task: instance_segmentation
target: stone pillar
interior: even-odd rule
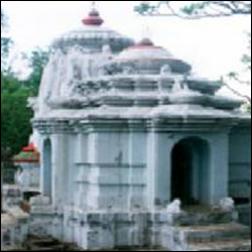
[[[209,141],[211,143],[210,146],[210,161],[209,159],[210,167],[210,175],[209,179],[210,183],[210,188],[209,201],[211,204],[215,204],[219,202],[219,200],[228,196],[228,184],[229,180],[228,178],[229,174],[229,170],[228,168],[229,164],[228,159],[229,161],[228,154],[228,137],[227,133],[219,133],[221,134],[217,134],[213,135]]]
[[[146,132],[137,132],[132,130],[129,134],[129,160],[128,183],[129,187],[128,200],[128,207],[129,211],[132,207],[140,206],[141,207],[146,207],[146,202],[147,198],[146,193],[146,187],[143,187],[143,185],[146,185],[146,171],[145,173],[146,168],[145,164],[146,160],[146,153],[147,149],[146,144]]]
[[[173,139],[171,139],[167,133],[158,133],[157,138],[157,147],[156,151],[158,156],[157,155],[156,164],[156,183],[155,188],[156,186],[155,202],[156,206],[166,207],[169,202],[170,202],[171,198],[171,153],[173,145]]]
[[[67,146],[68,144],[67,139],[68,141],[67,135],[63,134],[52,135],[52,169],[53,173],[52,178],[53,183],[52,192],[52,202],[54,206],[60,206],[64,203],[67,203],[67,197],[66,192],[68,169],[68,157]]]
[[[167,133],[158,132],[154,130],[148,134],[148,141],[147,164],[147,179],[148,177],[147,185],[148,191],[148,204],[149,208],[158,207],[163,207],[167,205],[170,200],[171,186],[171,151],[173,143],[169,138]]]
[[[87,199],[87,204],[89,208],[94,209],[98,209],[99,207],[98,196],[99,198],[99,167],[97,167],[98,153],[98,133],[94,132],[90,132],[88,138],[88,154],[87,158],[89,163],[91,164],[90,171],[88,177],[88,189],[87,194],[88,192]]]
[[[52,151],[53,147],[52,146],[52,142],[50,138],[49,137],[45,137],[42,146],[42,157],[40,179],[41,191],[43,195],[51,199],[52,201],[53,187],[53,182],[52,184],[53,178],[53,174],[52,155]]]
[[[66,169],[67,173],[65,174],[66,178],[68,184],[67,185],[69,189],[67,193],[68,193],[68,204],[73,204],[76,208],[76,203],[74,200],[74,196],[77,191],[77,187],[75,181],[74,181],[76,176],[77,170],[75,166],[75,163],[77,159],[77,147],[76,149],[77,143],[77,135],[73,134],[68,134],[67,137],[67,143],[68,143],[66,147],[67,149],[67,154],[68,156],[67,161],[67,165]]]
[[[86,200],[87,196],[87,185],[84,181],[90,169],[87,163],[88,153],[88,135],[84,133],[80,133],[77,138],[77,142],[76,153],[77,154],[76,159],[75,168],[77,175],[76,173],[76,178],[75,183],[77,188],[76,191],[73,196],[74,197],[74,201],[76,206],[82,209],[86,209],[87,204]]]
[[[157,161],[156,161],[158,157],[157,156],[157,133],[153,130],[149,132],[147,138],[147,156],[146,160],[147,164],[147,205],[149,209],[149,210],[153,210],[155,207],[155,173],[157,165]]]

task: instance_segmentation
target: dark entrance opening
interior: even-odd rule
[[[191,179],[192,161],[192,157],[190,149],[184,144],[183,143],[179,143],[174,147],[172,155],[172,162],[173,166],[172,173],[172,200],[176,199],[177,198],[181,200],[184,204],[191,204],[192,198],[191,200],[190,194],[191,196],[190,189]]]
[[[43,195],[49,197],[51,200],[52,196],[52,147],[50,139],[46,139],[44,143],[43,156]]]
[[[204,204],[208,202],[209,198],[209,179],[210,179],[208,163],[209,163],[208,156],[209,156],[208,145],[205,141],[198,138],[188,138],[182,140],[175,145],[172,152],[172,170],[171,197],[172,200],[176,199],[180,199],[184,205],[193,205]]]

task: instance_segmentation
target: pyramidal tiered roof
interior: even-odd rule
[[[131,39],[125,37],[114,31],[103,26],[103,20],[96,9],[92,9],[88,15],[82,21],[84,25],[80,30],[72,31],[58,38],[54,44],[55,51],[45,71],[41,86],[40,98],[41,105],[46,104],[48,110],[40,112],[39,117],[58,118],[83,118],[91,116],[133,117],[131,116],[146,118],[156,116],[179,116],[193,115],[197,116],[235,117],[239,114],[238,110],[242,101],[217,95],[222,85],[219,81],[211,81],[194,76],[191,72],[191,65],[175,56],[164,48],[157,46],[149,39],[145,38],[138,43],[134,43]]]

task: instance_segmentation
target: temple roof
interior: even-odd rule
[[[46,68],[42,79],[38,104],[39,109],[34,118],[85,118],[90,116],[117,117],[138,117],[173,116],[177,113],[179,117],[193,114],[200,117],[207,116],[224,118],[235,117],[239,115],[238,111],[242,101],[216,95],[217,91],[222,87],[222,82],[199,78],[191,73],[191,65],[176,57],[163,47],[157,46],[149,39],[144,39],[136,44],[130,39],[114,31],[103,26],[103,20],[97,10],[92,9],[82,21],[83,25],[81,29],[68,32],[55,41],[54,45],[56,49],[52,55]]]
[[[162,59],[173,58],[172,54],[162,47],[156,46],[149,40],[145,39],[138,43],[128,48],[121,52],[117,58],[118,62],[119,60],[124,61],[135,60],[158,59]]]
[[[40,159],[40,155],[37,149],[33,143],[31,143],[27,146],[22,148],[22,150],[18,155],[14,156],[13,161],[16,163],[39,163]]]
[[[162,67],[166,65],[172,72],[181,73],[186,73],[191,70],[191,66],[185,62],[175,57],[168,51],[162,47],[158,46],[155,46],[153,42],[146,38],[138,43],[128,48],[124,49],[114,61],[118,65],[123,65],[127,64],[127,65],[131,64],[137,72],[151,72],[160,73]]]
[[[73,45],[78,45],[82,47],[93,48],[97,48],[101,49],[104,44],[108,44],[111,47],[112,51],[118,52],[125,48],[134,44],[133,40],[125,36],[123,36],[117,32],[107,27],[103,26],[104,21],[97,10],[93,8],[89,13],[88,16],[82,19],[82,27],[68,32],[62,35],[53,42],[53,48],[67,48],[75,46]]]

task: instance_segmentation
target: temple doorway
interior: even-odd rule
[[[52,149],[51,142],[48,138],[44,143],[43,158],[43,195],[50,198],[51,200],[52,196]]]
[[[171,200],[180,199],[184,205],[190,205],[207,204],[209,201],[210,186],[209,157],[209,148],[207,142],[199,138],[187,138],[178,142],[174,147],[172,151],[172,172],[171,195]]]

